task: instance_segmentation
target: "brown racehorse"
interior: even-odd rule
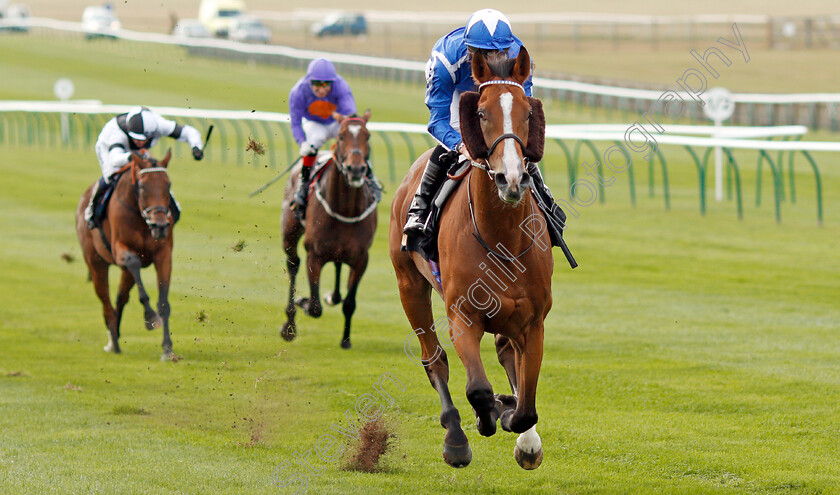
[[[166,168],[171,157],[171,149],[160,162],[141,150],[141,154],[133,153],[131,161],[124,168],[114,188],[101,229],[90,230],[84,218],[84,210],[89,201],[92,185],[82,196],[76,210],[76,230],[96,293],[102,303],[104,317],[109,333],[109,341],[103,350],[119,353],[120,322],[131,288],[136,284],[138,288],[139,298],[145,309],[144,317],[147,330],[163,327],[163,359],[173,358],[169,327],[170,306],[168,300],[173,240],[170,210],[170,182]],[[141,279],[140,269],[154,263],[157,273],[159,297],[156,313],[150,306],[149,298]],[[116,299],[116,310],[110,302],[108,272],[112,263],[123,269]]]
[[[295,320],[296,305],[301,307],[306,314],[316,318],[321,316],[322,308],[319,297],[319,284],[322,267],[332,261],[337,269],[335,291],[325,296],[325,301],[332,306],[341,302],[339,287],[341,266],[346,263],[350,268],[346,297],[343,303],[345,322],[341,348],[351,348],[350,335],[351,319],[356,307],[357,288],[368,264],[368,253],[377,225],[376,201],[371,185],[365,180],[370,166],[369,132],[366,125],[370,117],[370,110],[361,117],[346,118],[341,121],[336,142],[332,147],[332,156],[322,175],[313,179],[313,189],[305,215],[305,225],[298,219],[291,208],[292,200],[298,182],[299,168],[295,168],[287,184],[281,221],[283,236],[283,247],[287,257],[287,266],[290,283],[286,312],[287,320],[282,326],[281,335],[286,340],[293,341],[297,332]],[[307,271],[310,288],[310,298],[296,298],[296,277],[300,264],[296,245],[305,232],[304,245],[307,255]]]
[[[544,222],[529,187],[528,162],[540,161],[544,142],[544,118],[540,101],[526,96],[522,85],[530,74],[530,57],[523,47],[516,59],[490,64],[480,52],[472,56],[472,73],[480,92],[461,95],[461,129],[464,140],[474,160],[470,175],[447,202],[440,216],[438,244],[441,285],[437,283],[428,263],[416,253],[401,251],[402,231],[412,197],[431,152],[427,151],[415,162],[394,196],[388,241],[404,310],[421,343],[423,365],[433,388],[438,392],[442,406],[441,425],[446,429],[443,456],[447,463],[456,467],[468,465],[472,457],[468,440],[460,425],[461,419],[448,390],[448,360],[435,331],[430,297],[432,287],[442,296],[447,309],[449,336],[467,372],[466,395],[475,412],[479,432],[486,437],[495,434],[497,418],[504,430],[520,433],[514,452],[516,460],[524,469],[536,469],[542,461],[542,445],[534,427],[538,419],[534,401],[543,352],[544,320],[552,305],[551,282],[553,263],[549,237],[545,229],[522,228],[532,222]],[[495,396],[480,359],[480,342],[484,333],[494,333],[497,355],[508,376],[513,396]]]

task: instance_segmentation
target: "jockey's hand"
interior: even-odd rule
[[[203,150],[198,147],[193,147],[192,149],[192,153],[194,157],[195,160],[198,161],[202,160],[202,159],[204,155]]]
[[[473,159],[467,149],[466,145],[462,142],[463,143],[460,143],[456,149],[459,153],[469,161],[473,161]]]
[[[306,142],[303,142],[300,147],[300,156],[315,156],[317,153],[317,149],[312,145]]]
[[[332,116],[333,119],[339,122],[340,122],[346,118],[347,118],[347,116],[339,113],[337,112],[333,112],[331,116]]]

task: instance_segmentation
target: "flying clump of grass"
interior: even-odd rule
[[[256,155],[264,155],[266,148],[265,144],[254,140],[253,138],[249,136],[248,143],[245,150],[248,151],[252,151]]]
[[[239,240],[231,249],[235,252],[241,252],[247,245],[247,243],[243,240]]]

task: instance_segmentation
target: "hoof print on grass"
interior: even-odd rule
[[[355,445],[351,446],[349,457],[343,469],[349,471],[357,471],[373,473],[384,470],[380,464],[381,457],[389,450],[390,444],[389,440],[396,436],[392,433],[381,418],[376,418],[365,423],[360,430],[358,439]]]
[[[65,390],[78,392],[82,392],[82,387],[71,383],[67,383],[63,388]]]
[[[143,408],[125,405],[113,406],[111,413],[115,415],[148,415],[151,413]]]

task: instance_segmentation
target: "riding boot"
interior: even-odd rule
[[[97,207],[104,193],[107,189],[107,184],[104,178],[100,178],[95,184],[92,191],[90,200],[84,212],[84,217],[90,230],[92,230],[98,227],[100,223],[100,219],[95,213],[99,208]]]
[[[309,187],[311,182],[310,173],[315,160],[315,156],[303,156],[302,161],[303,165],[301,169],[299,181],[299,186],[294,198],[295,208],[296,214],[301,221],[305,218],[305,212],[307,205]]]
[[[407,221],[403,229],[405,235],[427,235],[428,219],[433,199],[438,189],[445,179],[449,163],[439,163],[447,159],[441,160],[441,154],[437,148],[427,163],[419,186],[409,207]]]
[[[566,216],[565,212],[555,203],[553,196],[550,190],[543,180],[539,167],[534,163],[531,174],[533,182],[533,189],[535,193],[541,210],[546,214],[547,220],[547,229],[551,240],[552,246],[561,246],[562,240],[562,235],[565,228]]]

